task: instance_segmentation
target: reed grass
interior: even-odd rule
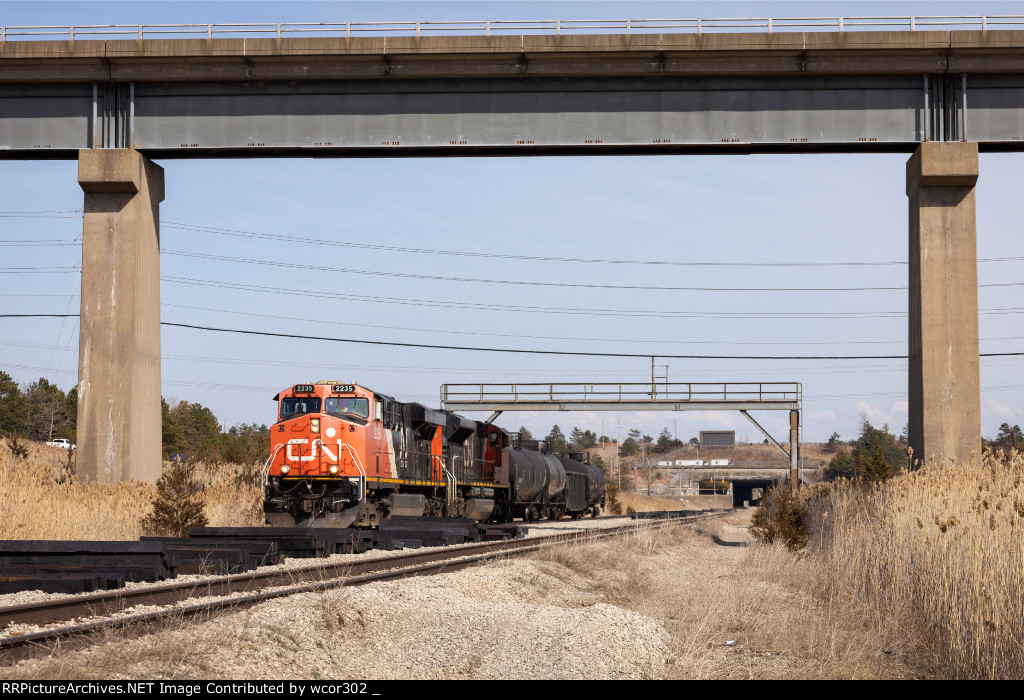
[[[930,649],[942,665],[935,672],[960,678],[1024,678],[1024,455],[1014,454],[1002,459],[989,454],[968,463],[938,462],[881,484],[869,485],[848,481],[820,485],[807,491],[814,526],[809,551],[824,566],[826,593],[831,599],[846,597],[860,602],[878,618],[892,620],[908,635]]]
[[[155,486],[138,481],[127,481],[114,484],[82,483],[68,475],[63,468],[67,460],[66,449],[27,442],[28,458],[16,457],[4,440],[0,447],[0,479],[5,486],[0,492],[0,539],[134,540],[143,534],[141,522],[150,513],[157,494]],[[256,467],[231,464],[199,464],[195,472],[202,489],[206,515],[211,526],[249,526],[262,524],[262,494]]]

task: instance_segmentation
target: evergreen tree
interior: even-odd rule
[[[558,425],[555,424],[545,439],[547,454],[556,455],[567,451],[568,447],[565,436],[560,429]]]
[[[635,456],[639,451],[636,439],[631,436],[624,440],[619,449],[619,455],[625,457]]]
[[[871,480],[885,480],[902,470],[907,463],[907,450],[887,430],[874,428],[867,419],[863,420],[861,436],[855,441],[852,453],[838,453],[824,470],[825,479],[832,480],[838,478],[863,478]]]
[[[1012,426],[1005,422],[1000,425],[996,440],[997,445],[1005,449],[1018,450],[1024,448],[1024,433],[1019,425]]]
[[[220,460],[221,434],[219,422],[211,410],[197,403],[191,404],[182,400],[178,405],[171,409],[170,413],[179,429],[180,441],[183,451],[190,459],[208,462]]]
[[[586,449],[597,444],[597,438],[596,434],[589,430],[581,430],[575,426],[570,434],[569,444],[576,449]]]
[[[841,443],[841,438],[839,432],[833,432],[826,444],[825,450],[833,453],[837,452],[839,447]]]
[[[893,466],[886,461],[881,444],[876,443],[871,458],[859,466],[864,479],[872,482],[884,481],[894,476],[895,470]],[[863,452],[858,458],[863,459]]]
[[[27,416],[25,398],[16,382],[5,372],[0,371],[0,436],[9,437],[19,435],[23,435],[26,429]]]
[[[270,447],[269,428],[265,425],[243,424],[239,426],[232,426],[222,437],[223,447],[221,453],[221,458],[229,462],[241,464],[252,464],[266,460]]]
[[[61,389],[44,378],[40,378],[37,382],[30,384],[24,392],[26,405],[26,429],[29,439],[40,441],[49,441],[66,431],[77,417],[77,405],[74,414],[68,410],[67,397]]]
[[[201,484],[194,479],[195,464],[185,463],[176,463],[162,475],[157,482],[157,496],[154,502],[153,512],[144,518],[141,524],[144,534],[151,536],[178,537],[189,537],[191,527],[204,527],[208,522],[204,512],[204,503]]]
[[[180,428],[171,413],[170,408],[166,400],[161,397],[162,415],[162,444],[163,458],[166,460],[170,459],[172,455],[180,453],[182,446],[180,442]]]
[[[664,428],[659,436],[656,446],[655,451],[659,453],[663,453],[682,446],[682,441],[673,438],[667,427]]]
[[[525,426],[521,426],[518,432],[521,440],[533,440],[534,438],[532,434]]]
[[[67,438],[73,443],[77,442],[76,438],[77,432],[78,396],[77,386],[73,386],[66,394],[64,408],[65,422],[56,436]]]

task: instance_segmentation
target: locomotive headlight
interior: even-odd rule
[[[310,428],[312,433],[318,433],[320,429],[320,418],[312,418],[310,421]]]
[[[287,475],[290,471],[290,467],[286,465],[282,465],[280,469],[280,473],[283,475]]]
[[[332,474],[337,474],[339,470],[337,465],[331,465],[329,468],[329,472]]]

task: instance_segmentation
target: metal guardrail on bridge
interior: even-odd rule
[[[757,18],[732,18],[561,20],[481,20],[382,22],[186,24],[21,26],[0,27],[0,41],[53,39],[62,40],[221,38],[327,36],[410,36],[475,34],[484,36],[522,34],[609,34],[747,32],[826,31],[911,31],[1024,29],[1024,15],[967,15],[963,16],[904,16]]]
[[[443,408],[458,410],[501,411],[556,410],[609,410],[622,411],[645,410],[800,410],[802,399],[802,384],[793,382],[751,383],[716,383],[636,382],[632,383],[562,383],[488,384],[445,384],[441,386],[441,400]]]

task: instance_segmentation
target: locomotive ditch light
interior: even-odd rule
[[[290,471],[290,467],[286,466],[288,465],[283,465],[280,469],[281,474],[284,475],[288,474]]]
[[[329,468],[329,472],[332,474],[337,474],[339,470],[337,465],[331,465]]]

